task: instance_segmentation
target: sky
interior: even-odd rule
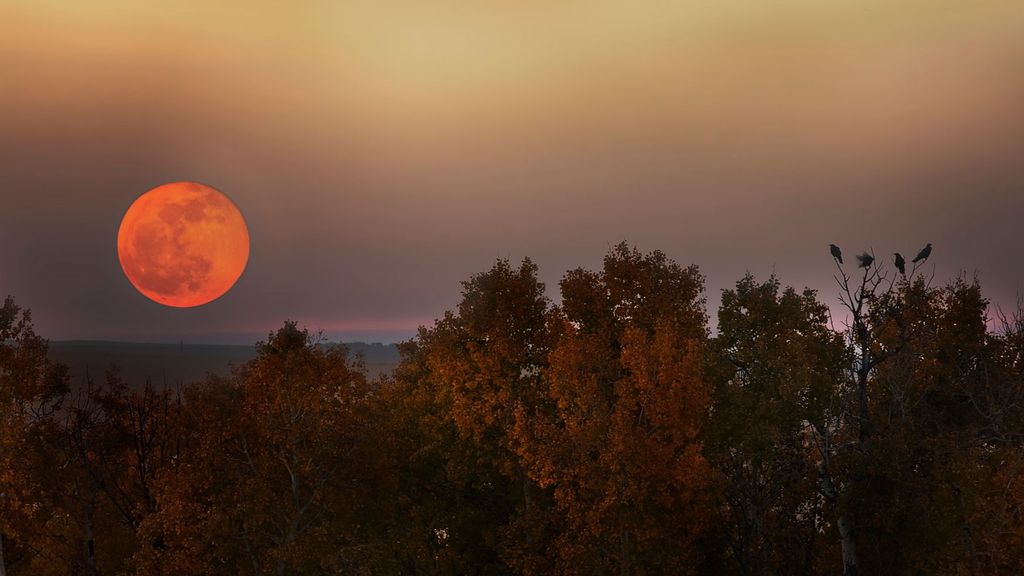
[[[941,283],[959,273],[977,274],[989,299],[1009,306],[1024,287],[1024,225],[1024,2],[1008,1],[888,0],[541,1],[153,2],[6,0],[0,5],[0,290],[32,310],[38,332],[49,338],[250,343],[290,319],[345,340],[402,340],[458,303],[462,280],[489,268],[497,258],[533,258],[556,302],[558,280],[571,267],[597,268],[608,249],[624,239],[642,251],[661,250],[681,264],[698,264],[706,276],[709,307],[746,272],[820,290],[823,301],[836,302],[828,243],[854,251],[913,254],[928,241],[935,245],[929,268]],[[245,215],[252,243],[248,267],[230,293],[193,310],[162,307],[136,292],[119,267],[115,240],[120,219],[134,199],[156,185],[179,180],[203,181],[227,193]]]

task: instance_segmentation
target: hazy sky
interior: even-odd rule
[[[1024,1],[752,0],[573,2],[181,2],[4,0],[0,8],[0,290],[33,309],[38,330],[51,339],[90,338],[160,341],[251,341],[291,318],[345,339],[402,339],[458,302],[460,282],[500,257],[535,259],[554,297],[559,277],[571,266],[597,267],[609,247],[623,240],[705,270],[711,304],[748,269],[761,277],[776,271],[785,283],[819,288],[833,301],[827,243],[910,255],[931,240],[937,278],[977,271],[990,298],[1011,302],[1024,284],[1024,79]],[[229,194],[247,217],[253,244],[248,268],[236,287],[220,300],[194,310],[163,308],[135,292],[117,264],[116,237],[119,220],[136,196],[159,184],[179,180],[205,181]]]

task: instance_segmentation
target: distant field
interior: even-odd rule
[[[255,357],[255,346],[230,345],[168,344],[157,344],[91,341],[50,341],[49,357],[69,366],[73,386],[84,384],[87,375],[101,382],[108,367],[117,365],[123,378],[131,386],[141,385],[149,380],[156,385],[174,385],[202,380],[208,373],[228,375],[232,365],[239,365]],[[370,378],[389,372],[398,364],[399,356],[396,345],[348,343],[350,356],[362,353]]]

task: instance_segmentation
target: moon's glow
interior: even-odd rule
[[[247,263],[249,252],[249,238],[247,226],[240,211],[228,197],[212,187],[192,182],[176,182],[157,187],[140,196],[129,208],[121,222],[117,240],[119,260],[126,276],[139,292],[156,302],[173,307],[192,307],[207,303],[225,294],[240,277]]]

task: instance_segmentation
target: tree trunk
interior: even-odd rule
[[[837,524],[841,540],[841,544],[843,564],[843,576],[857,576],[858,572],[858,561],[855,542],[850,519],[847,514],[842,514],[838,517]]]
[[[95,548],[95,544],[93,528],[93,518],[91,510],[87,517],[86,528],[86,544],[85,548],[86,556],[86,563],[90,574],[99,574],[96,565]]]
[[[630,573],[629,558],[630,553],[629,550],[629,535],[628,531],[622,531],[620,535],[620,575],[625,576]]]
[[[822,494],[837,509],[837,527],[841,542],[843,566],[843,576],[856,576],[859,572],[859,566],[851,518],[848,512],[843,511],[841,502],[843,499],[832,480],[829,468],[829,460],[826,452],[818,465],[819,480]],[[852,482],[844,488],[844,494],[849,494],[852,489]],[[826,451],[830,449],[826,440]]]
[[[872,432],[867,390],[868,378],[870,374],[870,364],[871,360],[868,356],[864,356],[861,361],[861,366],[858,370],[857,376],[858,398],[858,441],[862,443],[867,441]]]
[[[0,532],[0,576],[6,576],[6,563],[4,555],[3,542],[3,534],[4,533]]]

